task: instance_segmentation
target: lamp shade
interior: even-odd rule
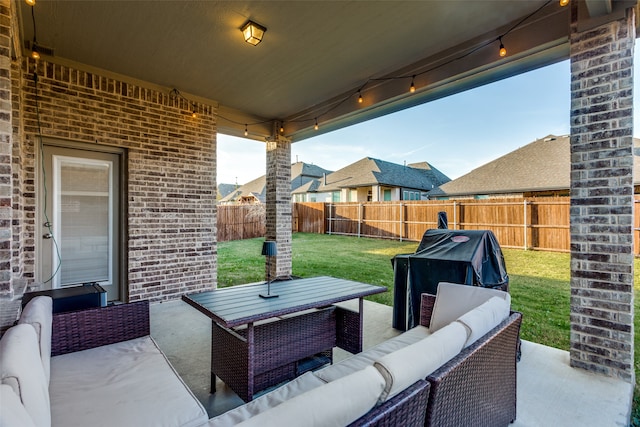
[[[276,242],[274,241],[266,241],[263,243],[262,250],[262,255],[270,256],[274,256],[277,255],[277,249]]]
[[[266,32],[266,28],[252,21],[247,21],[241,28],[245,41],[250,44],[255,46],[261,42],[265,32]]]

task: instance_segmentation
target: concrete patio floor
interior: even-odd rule
[[[534,343],[522,341],[522,360],[518,363],[517,388],[517,418],[513,427],[551,426],[625,426],[629,424],[633,386],[621,380],[604,377],[570,367],[568,352]],[[185,382],[205,407],[211,418],[244,403],[231,390],[218,380],[216,394],[210,394],[210,319],[181,301],[173,301],[151,305],[151,333]],[[370,347],[400,333],[391,327],[392,307],[365,301],[364,312],[364,348]],[[349,353],[337,349],[333,351],[335,361],[348,357]],[[357,301],[350,301],[343,304],[357,310]]]

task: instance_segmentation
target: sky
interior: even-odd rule
[[[570,130],[570,75],[569,60],[455,95],[292,144],[292,162],[301,161],[335,171],[368,156],[399,164],[426,161],[453,180],[488,162],[547,135],[568,135]],[[266,156],[264,143],[218,134],[218,183],[244,184],[265,174]],[[640,72],[635,71],[634,80],[636,98],[640,96]],[[640,129],[640,121],[634,113],[634,129]],[[640,54],[637,44],[635,54]]]

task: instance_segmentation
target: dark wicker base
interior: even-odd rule
[[[361,427],[365,426],[388,427],[413,427],[424,426],[425,417],[426,413],[430,384],[423,380],[420,380],[393,398],[374,408],[362,417],[349,425],[349,427]]]
[[[94,308],[70,312],[57,313],[53,314],[52,339],[52,356],[74,352],[110,344],[150,335],[149,306],[149,301],[141,301],[133,303]]]
[[[482,338],[462,351],[439,369],[427,377],[431,387],[427,409],[426,426],[458,426],[467,425],[492,427],[507,426],[516,419],[516,360],[522,314],[513,311],[510,316]],[[431,310],[435,297],[423,293],[423,302],[422,307],[425,312],[420,322],[425,326],[429,325]]]
[[[238,394],[245,401],[252,400],[254,394],[284,381],[291,380],[301,373],[300,361],[313,356],[322,356],[331,360],[332,349],[336,344],[336,324],[335,307],[331,307],[262,324],[236,330],[227,329],[213,322],[212,327],[212,349],[211,372]],[[248,338],[252,332],[253,339]]]

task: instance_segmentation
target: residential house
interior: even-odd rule
[[[429,192],[429,197],[435,199],[472,198],[476,199],[506,197],[561,196],[569,196],[571,159],[569,135],[560,136],[548,135],[481,166],[462,176],[444,184]],[[640,158],[637,154],[637,148],[634,158],[634,183],[637,194],[640,184]],[[634,146],[640,147],[640,139],[634,138]]]
[[[217,199],[219,200],[225,197],[232,192],[239,186],[236,184],[220,183],[222,184],[218,184],[217,191],[218,189],[218,195]]]
[[[295,201],[351,202],[410,200],[427,200],[427,192],[450,180],[447,176],[431,165],[425,162],[402,165],[367,157],[327,175],[317,182],[312,182],[292,192]]]
[[[266,176],[264,175],[239,187],[220,200],[220,204],[234,204],[239,203],[243,204],[262,203],[266,203]],[[291,190],[293,191],[300,187],[313,182],[331,172],[318,166],[301,162],[297,162],[291,165]]]

